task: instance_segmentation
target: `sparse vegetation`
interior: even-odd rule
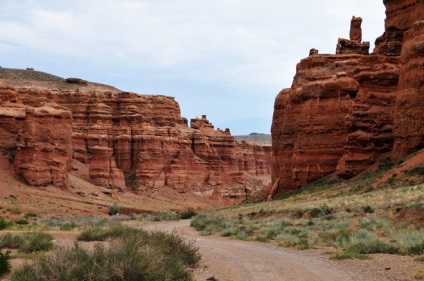
[[[337,259],[354,258],[363,259],[374,253],[405,254],[411,254],[422,255],[424,247],[424,225],[415,223],[423,219],[411,217],[410,220],[403,217],[408,211],[417,216],[424,210],[424,184],[399,187],[385,185],[380,188],[372,188],[373,183],[383,175],[383,171],[387,171],[397,164],[389,158],[381,161],[378,172],[375,176],[367,175],[345,182],[340,182],[336,179],[331,177],[325,178],[306,187],[289,192],[279,196],[275,201],[252,204],[247,204],[202,212],[193,219],[192,225],[204,235],[218,233],[223,236],[246,240],[255,240],[263,242],[273,241],[283,247],[294,247],[300,249],[319,247],[332,247],[336,250],[332,258]],[[396,186],[402,181],[396,173],[391,178],[396,179]],[[418,174],[421,169],[416,169],[411,174]]]
[[[1,230],[5,229],[11,225],[11,223],[6,221],[4,218],[0,217],[0,230]]]
[[[15,160],[15,150],[11,149],[3,149],[2,154],[3,156],[7,156],[8,158],[9,163],[12,163],[13,164]]]
[[[193,280],[189,268],[195,266],[201,258],[197,249],[192,242],[187,242],[179,235],[175,233],[149,232],[122,226],[114,229],[115,233],[108,238],[113,238],[109,245],[101,244],[96,244],[92,251],[84,249],[77,242],[72,248],[58,248],[36,259],[34,263],[28,263],[14,271],[11,277],[12,281],[29,280],[128,280]]]
[[[424,166],[417,166],[410,170],[409,170],[405,172],[409,175],[422,175],[420,176],[424,175]]]
[[[19,252],[30,253],[40,251],[49,251],[54,247],[52,242],[53,238],[50,234],[39,232],[25,232],[27,233],[15,234],[7,233],[0,237],[0,248],[18,249]]]
[[[11,267],[10,264],[10,252],[9,250],[4,253],[0,251],[0,277],[5,274],[8,273],[9,273]]]
[[[112,203],[114,204],[109,205],[108,210],[109,208],[109,215],[113,216],[114,215],[119,215],[121,213],[121,209],[122,209],[117,203],[117,202]]]

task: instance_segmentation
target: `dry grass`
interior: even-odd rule
[[[251,204],[247,204],[205,211],[193,220],[192,225],[206,235],[214,233],[245,240],[256,240],[264,242],[272,241],[283,247],[295,247],[299,249],[326,247],[333,247],[337,251],[333,258],[367,258],[367,254],[377,253],[406,254],[424,255],[424,184],[420,184],[402,187],[386,185],[381,188],[372,188],[373,183],[381,177],[382,173],[372,177],[366,177],[342,183],[335,183],[331,180],[327,183],[323,180],[303,189],[294,191],[274,201]]]

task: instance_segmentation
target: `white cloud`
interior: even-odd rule
[[[383,32],[384,7],[381,0],[346,0],[342,2],[333,0],[314,1],[234,0],[83,0],[64,1],[46,0],[3,0],[0,10],[0,61],[13,63],[12,53],[18,62],[27,61],[27,65],[59,74],[72,72],[72,76],[89,76],[84,78],[105,83],[119,83],[121,88],[127,90],[126,85],[139,92],[158,90],[163,94],[176,95],[187,115],[199,110],[198,115],[222,110],[202,105],[202,99],[209,101],[211,92],[231,108],[238,117],[248,114],[248,110],[239,111],[237,100],[242,94],[256,103],[251,105],[260,108],[258,96],[262,97],[263,105],[269,106],[280,89],[289,86],[295,73],[295,63],[308,54],[309,49],[314,47],[325,53],[334,53],[337,38],[348,36],[351,15],[363,16],[364,40],[372,41]],[[256,112],[254,116],[270,120],[272,107],[263,113]],[[201,106],[189,102],[190,96],[200,101]],[[49,61],[44,66],[43,59]],[[13,67],[24,67],[17,65],[9,65]]]

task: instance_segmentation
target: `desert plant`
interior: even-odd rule
[[[220,232],[224,230],[232,227],[233,225],[231,221],[223,217],[215,216],[208,216],[203,214],[201,215],[197,215],[191,222],[191,226],[195,228],[196,230],[201,231],[205,235],[217,232]]]
[[[113,216],[111,215],[119,215],[122,209],[115,201],[114,203],[108,206],[109,214],[109,215]]]
[[[8,149],[4,149],[2,152],[3,157],[4,156],[7,156],[8,158],[9,163],[12,163],[13,164],[15,160],[15,150]]]
[[[7,251],[4,253],[0,251],[0,276],[1,276],[9,272],[11,267],[10,264],[10,251]]]
[[[26,264],[14,272],[11,277],[11,281],[30,280],[144,280],[192,280],[191,272],[187,267],[194,266],[200,259],[198,250],[191,242],[187,242],[180,236],[174,233],[150,233],[146,231],[134,229],[134,232],[130,231],[128,235],[113,240],[109,247],[97,243],[92,251],[85,250],[76,243],[72,248],[58,248],[39,258],[33,263]]]
[[[24,217],[27,218],[33,218],[37,217],[37,214],[36,214],[32,212],[29,212],[25,214]]]
[[[117,224],[119,225],[106,226],[108,227],[100,226],[90,226],[85,229],[78,235],[77,240],[82,241],[104,241],[110,238],[114,238],[126,236],[139,232],[135,229],[123,225]]]
[[[190,209],[189,210],[181,212],[179,214],[180,219],[189,219],[193,217],[197,214],[195,210]]]
[[[39,232],[27,232],[29,233],[15,234],[8,233],[0,237],[0,247],[12,248],[17,249],[21,252],[28,253],[39,251],[47,251],[53,248],[53,243],[51,242],[53,238],[50,234]]]
[[[28,225],[29,224],[28,220],[24,219],[18,219],[20,220],[15,220],[15,223],[19,225]]]
[[[365,213],[373,213],[374,211],[374,210],[371,206],[367,205],[369,206],[364,206],[362,207],[362,211]]]
[[[409,175],[424,175],[424,166],[417,166],[410,170],[408,170],[405,172]]]
[[[5,229],[11,225],[11,223],[6,221],[4,218],[0,217],[0,230],[1,230]]]

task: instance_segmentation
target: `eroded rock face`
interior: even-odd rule
[[[238,202],[256,190],[265,186],[270,182],[271,158],[271,148],[243,143],[237,143],[228,130],[216,130],[206,117],[192,119],[190,128],[186,118],[181,117],[179,105],[172,97],[162,96],[142,96],[113,89],[94,86],[90,83],[82,85],[63,81],[52,86],[43,82],[33,88],[8,86],[0,89],[3,104],[0,108],[0,130],[7,132],[0,140],[3,146],[16,147],[16,140],[21,132],[33,132],[26,127],[30,124],[45,135],[45,140],[49,138],[38,121],[45,122],[53,130],[62,132],[61,136],[66,137],[72,150],[67,156],[68,161],[73,158],[88,165],[92,183],[110,188],[127,189],[144,192],[153,192],[164,187],[169,187],[182,193],[190,192],[230,203]],[[33,117],[28,112],[28,108],[37,108],[49,102],[58,104],[69,113],[67,135],[59,130],[60,123],[41,116]],[[19,149],[23,150],[25,142],[20,142]],[[24,171],[19,159],[19,171]],[[59,138],[57,142],[62,142],[64,138]],[[44,157],[50,157],[49,151]],[[57,143],[61,150],[63,145]],[[34,173],[38,172],[32,165]],[[34,142],[41,140],[34,138]]]
[[[291,89],[283,90],[277,97],[275,103],[272,131],[273,145],[273,182],[278,180],[281,186],[288,189],[296,188],[332,173],[338,170],[339,175],[346,177],[355,175],[368,167],[378,155],[390,149],[393,140],[391,110],[394,106],[395,98],[393,92],[386,92],[387,85],[397,88],[397,60],[380,56],[376,56],[371,59],[367,56],[355,55],[322,55],[308,57],[300,62],[297,67],[297,72]]]
[[[389,56],[399,56],[401,53],[404,33],[413,26],[416,21],[421,21],[424,17],[424,3],[420,0],[383,0],[386,9],[385,30],[383,35],[376,39],[374,53]]]
[[[299,187],[327,175],[336,172],[341,178],[349,178],[358,174],[368,168],[384,153],[392,151],[394,142],[394,155],[399,158],[414,150],[423,147],[424,121],[421,113],[424,109],[423,102],[423,33],[422,22],[416,22],[424,16],[424,3],[420,1],[394,1],[384,1],[386,8],[386,30],[383,36],[377,39],[374,53],[370,55],[362,47],[360,27],[360,19],[353,17],[351,25],[350,39],[339,39],[336,55],[314,55],[302,60],[297,66],[296,74],[291,88],[281,91],[276,98],[272,128],[272,141],[273,159],[272,182],[278,186],[278,192]]]
[[[413,28],[406,33],[401,56],[401,61],[402,65],[400,71],[399,90],[396,103],[396,107],[394,117],[394,129],[395,135],[394,156],[396,160],[405,157],[407,154],[424,147],[424,21],[419,21],[415,23]]]
[[[70,166],[72,154],[72,116],[70,111],[54,103],[50,103],[37,107],[27,106],[25,119],[22,131],[19,133],[16,153],[15,164],[14,162],[16,172],[24,181],[33,186],[45,186],[51,184],[63,188],[68,188],[68,170]]]

